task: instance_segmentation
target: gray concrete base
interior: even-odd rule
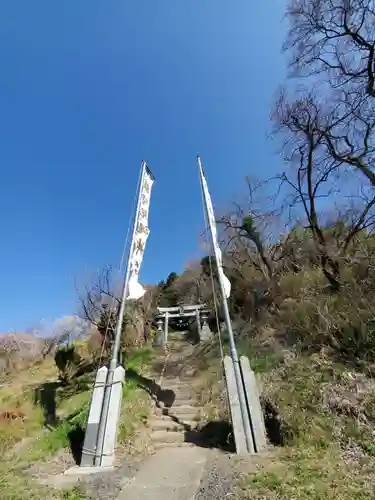
[[[244,386],[245,388],[248,405],[248,410],[250,417],[252,428],[255,447],[256,452],[261,452],[267,450],[267,441],[265,424],[262,409],[260,402],[260,397],[256,379],[253,371],[250,366],[248,358],[244,356],[240,356],[240,364]]]
[[[227,387],[230,411],[237,455],[245,455],[248,453],[241,411],[234,370],[232,358],[229,356],[225,356],[224,361],[225,378]]]
[[[90,466],[86,467],[74,466],[65,471],[63,475],[68,475],[72,476],[77,475],[90,475],[100,473],[110,472],[114,470],[114,466],[102,467]]]
[[[81,467],[89,467],[94,465],[94,455],[97,441],[99,424],[103,401],[104,395],[104,388],[106,381],[108,370],[106,366],[102,366],[97,372],[94,390],[92,396],[86,431],[85,434],[84,442],[81,460]]]
[[[119,366],[115,369],[113,383],[111,391],[108,412],[104,437],[103,454],[101,462],[101,467],[109,467],[114,464],[116,443],[120,417],[122,399],[123,385],[125,378],[125,369],[121,366]]]
[[[252,433],[252,440],[253,448],[248,452],[253,453],[264,452],[267,448],[267,438],[265,424],[261,405],[259,392],[255,375],[251,368],[247,357],[241,355],[240,364],[242,384],[241,389],[246,397],[247,411],[250,421]],[[225,356],[224,363],[225,374],[231,413],[233,430],[236,448],[238,454],[247,454],[247,449],[242,417],[234,371],[233,362],[230,356]]]

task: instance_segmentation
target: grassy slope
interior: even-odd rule
[[[63,450],[69,448],[69,433],[80,427],[85,427],[91,395],[92,375],[81,376],[72,390],[68,388],[58,388],[56,394],[56,413],[60,420],[59,426],[50,431],[44,430],[43,425],[44,420],[43,411],[38,401],[35,400],[35,392],[42,384],[56,382],[57,373],[52,360],[48,360],[40,365],[15,376],[13,387],[0,388],[0,410],[18,412],[25,416],[24,420],[0,420],[0,454],[8,459],[0,462],[0,498],[16,500],[27,497],[31,499],[44,497],[54,499],[66,498],[75,499],[84,498],[78,488],[61,492],[37,486],[25,472],[30,465],[39,461],[47,461]],[[133,381],[127,381],[124,387],[123,414],[127,416],[120,424],[118,439],[120,444],[130,446],[137,427],[148,419],[149,402],[146,394],[138,388]],[[144,370],[146,364],[152,357],[152,350],[146,348],[135,352],[128,361],[128,367],[140,372]]]
[[[285,436],[285,446],[278,449],[272,463],[263,465],[259,472],[246,478],[244,484],[245,489],[250,493],[250,498],[311,499],[356,499],[375,498],[373,483],[375,479],[374,465],[373,422],[375,418],[374,406],[375,398],[371,390],[364,389],[362,393],[358,395],[355,381],[362,380],[361,376],[348,371],[344,366],[317,355],[308,357],[299,356],[265,373],[263,377],[264,394],[277,408],[282,419],[282,430]]]
[[[375,499],[374,483],[375,479],[375,385],[372,380],[342,364],[322,354],[304,355],[281,349],[264,348],[248,341],[238,341],[239,352],[248,356],[260,382],[263,402],[271,403],[274,409],[278,411],[280,426],[278,430],[283,442],[278,445],[270,446],[271,454],[264,460],[260,460],[255,472],[253,466],[250,473],[241,474],[238,486],[247,499],[270,500]],[[200,374],[200,392],[206,421],[227,417],[226,397],[222,376],[219,347],[215,345],[208,351],[202,351],[195,358]],[[226,341],[223,349],[227,350]]]

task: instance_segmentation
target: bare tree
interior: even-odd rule
[[[291,55],[290,66],[293,76],[310,76],[318,73],[324,79],[316,84],[321,96],[321,101],[313,100],[319,107],[320,120],[328,118],[327,122],[320,126],[321,140],[331,156],[342,167],[356,168],[372,186],[375,186],[374,160],[375,146],[374,142],[375,110],[373,98],[375,97],[374,77],[375,67],[374,55],[375,47],[375,9],[373,0],[292,0],[287,9],[287,17],[291,26],[283,48]],[[323,112],[329,102],[327,113]],[[321,105],[324,97],[326,105]]]
[[[119,309],[121,304],[120,288],[114,281],[112,275],[112,269],[109,267],[105,267],[96,274],[89,285],[85,285],[82,292],[77,291],[81,307],[79,315],[84,319],[90,322],[97,330],[101,337],[101,345],[103,344],[108,355],[112,347]],[[142,298],[136,301],[127,301],[122,332],[122,344],[137,343],[139,339],[143,337],[143,331],[146,323],[150,323],[156,306],[156,295],[154,287],[146,287],[146,292]]]
[[[325,77],[329,77],[332,87],[353,86],[369,96],[375,97],[375,8],[373,0],[290,0],[286,15],[290,25],[288,35],[283,48],[291,54],[290,66],[297,76],[302,76],[323,73]]]
[[[270,233],[273,234],[269,230],[276,215],[275,211],[271,209],[267,210],[267,201],[263,198],[261,203],[257,196],[259,192],[263,192],[268,181],[251,181],[247,176],[246,181],[248,192],[248,198],[246,202],[242,203],[237,202],[233,204],[234,210],[220,218],[218,222],[222,228],[222,242],[225,246],[225,252],[227,256],[230,256],[238,272],[246,265],[254,267],[258,271],[259,271],[267,283],[271,283],[274,276],[274,270],[273,255],[274,247],[271,243]],[[261,204],[262,209],[258,209]]]
[[[176,293],[177,297],[177,301],[179,305],[188,304],[194,304],[204,302],[209,294],[212,293],[209,281],[205,275],[202,272],[201,266],[199,261],[192,261],[187,264],[185,270],[176,280],[173,284],[173,289]]]
[[[363,194],[362,203],[357,205],[355,210],[351,210],[351,219],[346,231],[339,244],[336,253],[332,248],[327,239],[328,235],[320,210],[322,198],[330,198],[331,203],[335,195],[340,195],[341,201],[345,197],[344,190],[344,182],[340,182],[343,173],[342,166],[345,162],[335,154],[327,141],[331,136],[333,125],[337,120],[335,111],[325,110],[312,93],[304,95],[300,98],[288,103],[285,93],[281,93],[272,115],[275,126],[275,131],[284,138],[283,147],[284,160],[290,165],[288,173],[284,172],[280,177],[281,181],[289,186],[292,190],[286,200],[286,204],[290,209],[302,204],[304,213],[313,236],[320,259],[322,269],[332,288],[336,290],[340,289],[340,258],[344,256],[349,246],[357,234],[373,223],[373,210],[375,199],[372,184],[368,189],[362,188]],[[355,172],[350,174],[349,180],[353,185],[359,182]],[[360,179],[362,185],[363,175]],[[362,172],[359,167],[358,172]]]
[[[89,284],[85,284],[82,291],[77,289],[77,293],[81,308],[80,306],[79,316],[88,321],[96,327],[100,327],[102,312],[110,307],[114,310],[120,306],[120,302],[119,294],[115,292],[112,276],[112,267],[106,267],[99,270],[92,279]]]
[[[121,301],[118,294],[115,289],[112,276],[112,267],[105,267],[98,270],[96,274],[92,277],[91,282],[83,286],[82,290],[76,289],[80,304],[79,316],[93,325],[97,331],[98,342],[104,349],[108,356],[110,353],[114,337],[117,315]]]
[[[234,309],[245,318],[257,317],[265,307],[269,312],[278,307],[279,263],[280,248],[276,243],[280,236],[280,209],[274,205],[274,193],[273,178],[264,182],[246,177],[247,195],[246,199],[233,203],[231,210],[217,221],[221,229],[221,243],[223,247],[224,263],[225,269],[232,282],[233,292],[232,296]]]

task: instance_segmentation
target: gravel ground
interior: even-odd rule
[[[248,494],[238,486],[247,475],[255,473],[263,464],[272,462],[273,458],[273,454],[271,450],[261,454],[240,457],[236,455],[212,449],[208,453],[208,458],[206,466],[206,470],[202,478],[201,483],[194,500],[243,500],[249,498]]]
[[[209,500],[234,499],[241,498],[235,488],[236,478],[235,468],[236,464],[236,456],[215,450],[210,450],[204,474],[198,491],[195,496],[194,500]]]
[[[117,498],[125,484],[134,476],[141,466],[141,461],[138,459],[133,459],[129,457],[122,461],[121,466],[117,467],[111,472],[103,474],[92,475],[90,478],[85,479],[84,483],[82,483],[87,500],[111,500]]]
[[[113,470],[89,475],[64,475],[63,472],[69,468],[75,466],[70,453],[66,451],[47,463],[35,463],[28,471],[29,475],[40,484],[60,489],[70,489],[77,485],[81,487],[87,500],[113,500],[117,498],[121,490],[129,479],[135,475],[141,466],[143,461],[146,457],[147,453],[135,456],[125,455],[118,456],[116,460],[117,464]]]

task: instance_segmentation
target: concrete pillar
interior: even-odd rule
[[[80,467],[92,467],[94,464],[94,456],[96,449],[98,434],[99,423],[101,414],[104,395],[104,391],[108,370],[106,366],[102,366],[97,372],[94,388],[92,396],[84,442]]]
[[[244,455],[248,453],[244,427],[236,381],[233,364],[233,359],[229,356],[225,356],[224,361],[224,367],[227,390],[232,423],[233,430],[236,449],[237,454]],[[254,453],[254,448],[249,452]],[[242,386],[239,390],[243,390]]]
[[[244,356],[240,356],[240,364],[246,396],[252,429],[255,447],[255,451],[259,453],[267,449],[267,441],[265,424],[261,405],[257,382],[253,371],[250,366],[248,358]]]
[[[114,465],[116,444],[121,410],[123,387],[125,376],[125,371],[122,366],[118,366],[115,370],[114,374],[113,385],[112,385],[106,425],[104,437],[103,455],[102,458],[101,467],[111,467]]]

